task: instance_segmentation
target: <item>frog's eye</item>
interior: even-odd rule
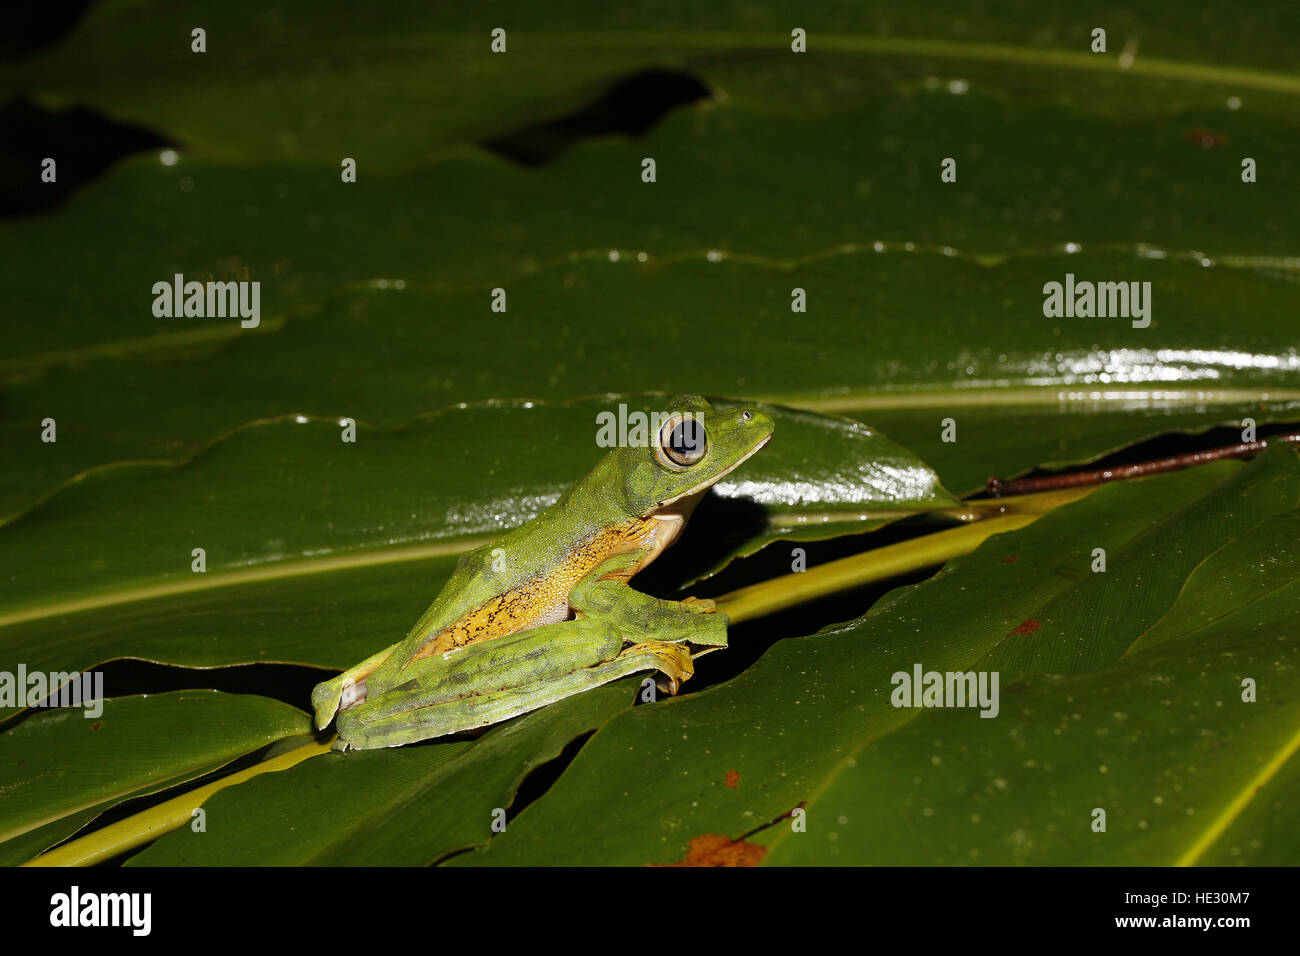
[[[674,416],[665,423],[660,431],[656,447],[656,458],[664,465],[674,470],[684,470],[696,464],[704,457],[707,447],[707,435],[702,422],[691,416]]]

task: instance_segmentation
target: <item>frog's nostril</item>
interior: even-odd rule
[[[752,418],[752,413],[748,410],[742,410],[740,417],[741,423],[750,421]]]

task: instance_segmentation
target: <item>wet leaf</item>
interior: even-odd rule
[[[1294,632],[1300,611],[1284,568],[1270,599],[1245,603],[1233,616],[1234,626],[1199,631],[1127,654],[1130,645],[1186,616],[1192,576],[1205,577],[1232,548],[1266,552],[1300,500],[1300,457],[1280,447],[1245,468],[1230,462],[1102,488],[1018,531],[997,535],[923,584],[896,590],[868,615],[806,638],[781,641],[741,676],[694,696],[615,717],[595,735],[559,782],[484,850],[451,861],[457,864],[583,863],[628,864],[681,859],[694,836],[719,833],[772,847],[765,862],[907,863],[1165,863],[1223,853],[1217,825],[1238,819],[1237,796],[1269,783],[1274,801],[1287,799],[1300,694]],[[932,671],[1000,674],[997,717],[982,720],[979,708],[930,709],[894,706],[895,674]],[[622,807],[617,824],[594,810],[622,792],[653,789],[653,803]],[[1239,830],[1232,837],[1244,861],[1275,858]],[[1269,698],[1243,703],[1242,678],[1256,673]],[[806,810],[804,833],[776,819],[801,804]],[[1096,806],[1108,810],[1109,837],[1089,829]],[[1106,572],[1094,572],[1096,547],[1106,551]],[[745,785],[728,789],[723,779],[737,770]]]

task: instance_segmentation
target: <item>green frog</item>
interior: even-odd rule
[[[525,524],[462,556],[443,589],[404,639],[313,689],[316,726],[322,729],[337,715],[337,750],[391,747],[488,726],[637,672],[656,672],[659,689],[673,695],[694,672],[693,657],[726,646],[728,620],[708,599],[661,600],[634,590],[628,582],[678,539],[695,506],[711,486],[761,449],[773,436],[773,419],[754,408],[714,409],[702,396],[676,396],[645,445],[614,448],[550,507]]]

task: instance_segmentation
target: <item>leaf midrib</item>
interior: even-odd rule
[[[1209,84],[1230,85],[1300,95],[1300,77],[1284,73],[1136,55],[1123,66],[1120,55],[1104,55],[1057,48],[1039,48],[1016,45],[965,42],[930,38],[877,36],[837,33],[815,35],[812,49],[846,53],[881,54],[973,60],[1124,75],[1154,77]],[[790,42],[790,34],[704,31],[619,31],[566,32],[547,37],[546,46],[589,49],[616,46],[673,47],[697,49],[764,49],[784,53]]]
[[[105,607],[221,588],[386,564],[399,563],[453,555],[482,545],[494,539],[485,536],[396,548],[390,548],[290,561],[237,570],[199,574],[161,584],[127,587],[87,597],[61,600],[28,608],[0,616],[0,628],[59,615],[73,614]]]

